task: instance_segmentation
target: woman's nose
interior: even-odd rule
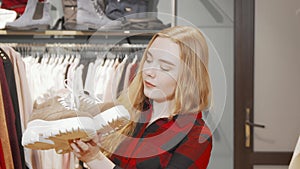
[[[147,67],[149,68],[144,68],[143,72],[144,72],[145,75],[153,78],[153,76],[154,78],[156,74],[155,69],[154,67]]]

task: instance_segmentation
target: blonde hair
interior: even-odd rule
[[[205,38],[201,32],[196,28],[185,26],[175,26],[163,30],[155,34],[150,41],[143,55],[143,57],[140,63],[139,69],[134,79],[127,90],[122,93],[118,99],[118,103],[124,105],[130,112],[132,118],[130,122],[119,131],[104,138],[102,144],[107,155],[110,156],[126,136],[132,136],[134,130],[145,102],[147,98],[144,94],[144,89],[142,75],[142,71],[143,65],[146,59],[146,53],[154,41],[157,37],[168,38],[180,46],[180,57],[183,63],[183,67],[180,69],[180,73],[175,91],[175,105],[171,116],[182,113],[197,113],[209,107],[211,91],[210,80],[208,70],[208,47]]]

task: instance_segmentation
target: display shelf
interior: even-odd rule
[[[86,31],[66,30],[55,30],[35,31],[22,31],[4,30],[0,30],[0,35],[14,35],[12,36],[21,35],[44,35],[63,36],[88,36],[92,35],[109,36],[122,36],[145,35],[152,35],[158,31],[154,30],[113,30],[105,31],[107,30],[93,31]]]
[[[34,31],[22,31],[4,30],[0,30],[0,43],[89,43],[90,37],[98,37],[93,39],[99,39],[99,43],[108,43],[118,41],[122,39],[127,39],[130,41],[135,41],[138,43],[142,41],[146,42],[159,30],[113,30],[105,31],[107,30],[95,31],[87,31],[65,30],[56,30]]]

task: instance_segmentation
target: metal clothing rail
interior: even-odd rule
[[[1,44],[13,47],[46,47],[51,48],[51,47],[55,48],[59,47],[66,48],[103,48],[140,48],[146,48],[147,46],[147,44],[130,44],[126,43],[122,44],[84,44],[66,43],[59,43],[39,44],[31,43],[33,44],[27,43],[0,43]]]
[[[38,44],[18,43],[1,43],[1,44],[13,47],[16,51],[20,52],[23,55],[34,54],[51,53],[62,54],[62,55],[66,54],[83,53],[87,54],[88,53],[106,53],[110,52],[117,53],[133,53],[139,51],[139,52],[144,50],[147,46],[147,44],[126,44],[128,43],[122,44],[78,44],[66,43],[44,44]]]
[[[126,56],[132,59],[137,56],[140,59],[142,56],[147,45],[143,44],[119,44],[115,45],[109,44],[70,44],[72,43],[66,44],[67,43],[62,44],[58,43],[54,44],[33,44],[23,43],[25,44],[19,43],[1,43],[1,44],[13,47],[16,51],[20,53],[22,57],[33,56],[33,57],[44,58],[51,57],[49,56],[56,57],[77,56],[81,56],[82,61],[87,60],[85,61],[90,61],[100,57],[105,58],[111,58],[109,59],[117,58],[121,59]]]

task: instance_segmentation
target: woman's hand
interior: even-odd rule
[[[113,169],[115,166],[115,164],[111,161],[100,151],[99,141],[100,140],[98,135],[96,135],[93,139],[87,142],[83,142],[82,140],[73,140],[70,144],[70,145],[72,148],[74,153],[77,157],[80,160],[84,162],[92,169],[98,169],[100,165],[102,169],[103,168],[108,169]]]
[[[102,157],[102,154],[98,145],[97,146],[99,139],[97,134],[93,139],[87,142],[83,142],[82,140],[73,140],[70,144],[73,150],[73,152],[77,157],[80,160],[84,162],[89,162],[95,159],[100,159],[98,158]]]

